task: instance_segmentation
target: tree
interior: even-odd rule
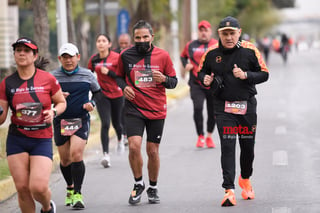
[[[150,1],[148,0],[141,0],[138,2],[138,6],[137,9],[133,14],[132,18],[132,22],[130,23],[134,24],[138,21],[142,19],[147,21],[151,23],[152,21],[151,10],[150,6]]]
[[[49,45],[50,41],[49,36],[49,28],[48,15],[47,1],[39,0],[32,0],[31,3],[31,7],[33,12],[34,22],[34,40],[36,41],[39,48],[39,55],[49,59],[51,55],[49,51]]]
[[[273,6],[271,0],[214,0],[210,1],[202,0],[198,0],[198,7],[201,12],[199,15],[199,19],[206,19],[213,25],[213,29],[217,27],[221,19],[229,15],[237,18],[241,25],[243,32],[247,33],[251,36],[256,37],[260,36],[269,30],[275,25],[279,23],[280,19],[278,12]]]
[[[68,42],[76,44],[77,43],[75,30],[75,23],[73,19],[72,2],[72,0],[68,0],[66,1],[67,11],[67,17],[68,33]]]
[[[290,8],[295,7],[295,0],[272,0],[273,5],[278,8],[280,9],[285,8]]]
[[[241,10],[239,12],[238,16],[243,32],[245,32],[249,34],[252,38],[260,38],[276,24],[280,22],[280,17],[277,12],[273,7],[271,2],[270,1],[260,0],[246,0],[247,2],[246,6]]]

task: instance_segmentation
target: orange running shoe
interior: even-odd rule
[[[251,183],[249,179],[243,179],[240,175],[239,178],[239,186],[243,189],[241,194],[243,198],[243,199],[247,200],[256,198],[255,197],[255,194],[252,188]]]
[[[223,207],[230,206],[234,206],[236,205],[236,201],[234,191],[233,189],[227,189],[226,191],[225,189],[225,194],[223,199],[221,203],[221,206],[225,206]]]
[[[206,140],[205,141],[208,148],[215,148],[215,145],[211,137],[206,137]]]
[[[201,148],[205,147],[204,146],[205,139],[203,135],[199,135],[197,142],[196,147]]]

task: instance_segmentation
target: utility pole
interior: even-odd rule
[[[191,20],[191,33],[192,31],[191,36],[192,40],[198,39],[197,38],[197,32],[198,16],[198,0],[190,0],[191,2],[190,18]]]
[[[0,53],[1,57],[0,62],[0,80],[2,80],[2,73],[2,69],[8,69],[10,66],[9,61],[10,63],[11,53],[12,53],[10,50],[9,45],[11,41],[9,41],[9,12],[8,1],[6,0],[2,0],[0,3],[1,12],[0,15]]]
[[[176,71],[176,76],[179,77],[181,76],[180,73],[179,46],[179,29],[177,16],[178,12],[178,0],[170,0],[170,5],[171,11],[173,15],[173,19],[171,23],[171,28],[172,46],[172,53],[171,55],[173,59],[173,64]]]
[[[100,25],[101,33],[104,34],[105,32],[105,24],[104,9],[104,0],[100,0]]]
[[[58,49],[59,51],[60,46],[63,44],[68,42],[68,36],[67,17],[67,12],[66,8],[67,8],[66,4],[66,0],[56,0],[56,8],[57,12],[56,17],[57,26],[58,42],[57,40]]]

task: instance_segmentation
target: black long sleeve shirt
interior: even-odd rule
[[[218,111],[223,110],[224,108],[225,101],[248,101],[248,112],[256,112],[256,101],[254,97],[257,93],[255,85],[267,81],[269,74],[265,63],[260,53],[252,43],[245,41],[243,41],[232,49],[224,49],[219,41],[219,45],[211,46],[200,63],[200,67],[198,77],[203,85],[204,76],[214,73],[215,79],[218,75],[223,81],[223,86],[215,92],[215,104]],[[245,72],[247,72],[247,79],[243,80],[234,77],[232,70],[233,70],[235,64]],[[212,82],[211,87],[216,87],[217,80]]]

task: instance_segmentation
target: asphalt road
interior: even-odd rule
[[[196,135],[192,117],[192,105],[189,97],[178,100],[170,106],[165,126],[164,136],[160,148],[161,167],[158,186],[161,204],[148,204],[145,191],[143,195],[141,204],[134,206],[128,205],[128,198],[134,182],[128,162],[127,151],[123,155],[119,155],[115,152],[112,153],[112,168],[105,169],[99,164],[101,155],[100,145],[96,145],[86,150],[86,174],[83,188],[83,192],[86,208],[83,212],[138,213],[175,213],[179,212],[202,213],[210,212],[221,213],[235,212],[246,213],[298,213],[305,212],[312,213],[320,211],[320,164],[319,113],[318,107],[320,103],[318,95],[320,75],[318,70],[320,55],[320,49],[290,53],[288,64],[284,66],[279,55],[271,53],[269,66],[270,78],[268,82],[257,86],[258,92],[258,120],[256,142],[256,153],[252,182],[256,195],[256,199],[247,201],[242,199],[240,187],[236,188],[237,207],[223,207],[219,206],[225,191],[221,188],[222,180],[220,161],[220,147],[217,132],[214,132],[215,149],[200,149],[195,147]],[[64,206],[65,184],[59,171],[55,171],[52,176],[51,185],[53,199],[56,203],[58,213],[72,212],[71,208]],[[0,213],[14,213],[19,212],[16,195],[0,205]],[[144,162],[144,179],[148,186],[147,170]],[[241,171],[237,166],[237,175]],[[145,148],[143,152],[146,161]],[[36,212],[40,212],[38,205]]]

